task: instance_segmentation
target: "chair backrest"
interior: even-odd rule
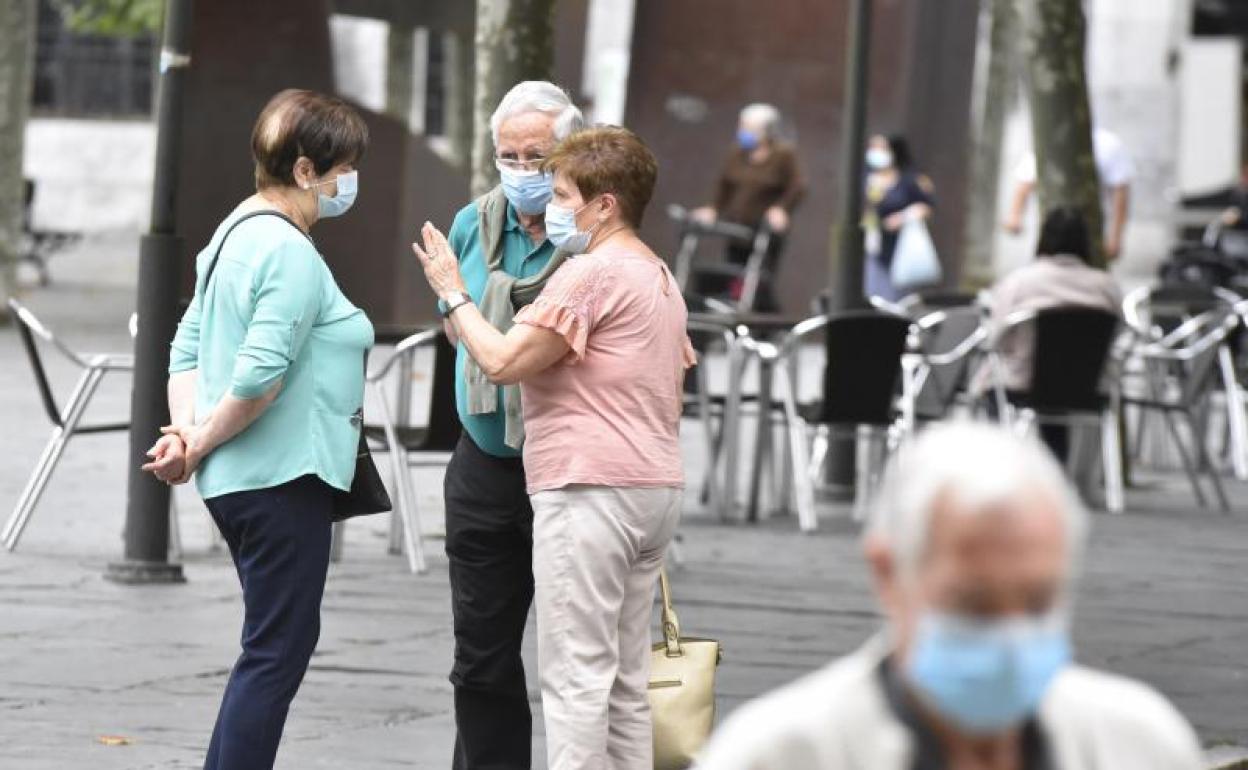
[[[1039,311],[1034,319],[1035,337],[1031,388],[1027,395],[1029,406],[1041,411],[1096,411],[1102,406],[1101,381],[1120,323],[1116,315],[1102,309],[1086,307],[1056,307]]]
[[[450,451],[454,449],[462,432],[462,426],[459,420],[456,402],[455,383],[456,349],[444,334],[439,334],[434,344],[434,359],[427,439],[421,451]]]
[[[8,304],[18,322],[16,326],[31,367],[45,412],[54,425],[62,427],[61,411],[56,402],[35,338],[36,334],[45,339],[50,337],[51,332],[41,325],[31,311],[14,299],[10,298]]]
[[[916,415],[924,419],[940,419],[946,416],[953,404],[959,390],[967,379],[974,355],[965,355],[951,363],[933,366],[916,398],[915,407]],[[951,352],[970,339],[984,325],[984,310],[974,303],[948,307],[940,312],[941,320],[929,329],[920,332],[920,346],[925,355],[937,355]]]
[[[830,315],[824,329],[826,360],[819,422],[830,424],[862,424],[882,426],[893,422],[894,396],[901,372],[901,358],[912,322],[904,317],[872,310],[854,310]]]

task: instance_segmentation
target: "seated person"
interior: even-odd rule
[[[700,770],[944,770],[952,768],[1009,768],[1013,770],[1196,770],[1204,766],[1196,734],[1171,704],[1147,685],[1116,675],[1087,668],[1071,662],[1070,619],[1078,563],[1084,548],[1088,517],[1053,459],[1035,443],[996,426],[959,422],[930,427],[891,466],[863,545],[888,627],[860,650],[737,711],[716,732],[696,767]]]
[[[1017,269],[1000,279],[991,290],[992,305],[990,321],[994,334],[1000,334],[1007,318],[1020,311],[1069,306],[1100,308],[1121,316],[1122,293],[1114,278],[1106,271],[1091,266],[1092,242],[1084,214],[1076,207],[1058,207],[1049,212],[1043,223],[1035,261]],[[1023,393],[1030,389],[1035,330],[1028,323],[1008,329],[996,342],[1004,387],[1007,391]],[[991,361],[985,361],[975,375],[971,388],[973,394],[979,396],[989,394],[998,374]],[[1041,425],[1041,434],[1060,459],[1067,455],[1067,432],[1063,426]]]

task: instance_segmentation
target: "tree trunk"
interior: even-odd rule
[[[483,194],[497,184],[497,173],[493,162],[494,148],[488,120],[498,103],[510,88],[524,80],[550,80],[553,68],[553,14],[555,0],[477,0],[475,54],[474,132],[473,137],[471,188],[474,195]]]
[[[963,288],[974,291],[990,286],[994,280],[994,246],[997,230],[999,184],[1003,137],[1007,113],[1017,97],[1018,68],[1017,44],[1020,27],[1015,0],[983,0],[982,6],[973,100],[967,220],[964,237],[965,251],[961,281]]]
[[[0,0],[0,324],[8,320],[7,300],[16,290],[16,268],[22,234],[25,194],[23,167],[24,134],[32,96],[36,23],[36,0]]]
[[[445,133],[450,143],[452,162],[459,168],[468,173],[471,166],[474,136],[474,99],[475,59],[473,49],[473,32],[471,28],[458,28],[445,32],[446,99],[444,107]]]
[[[1084,211],[1094,243],[1093,260],[1103,268],[1106,263],[1103,247],[1103,220],[1098,173],[1093,152],[1091,119],[1085,67],[1086,22],[1081,0],[1019,0],[1024,28],[1024,56],[1027,62],[1027,81],[1036,159],[1039,198],[1042,212],[1064,205],[1075,206]]]

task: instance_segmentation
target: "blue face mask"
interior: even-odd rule
[[[755,149],[759,146],[760,142],[758,135],[753,132],[743,129],[737,131],[737,143],[743,150],[750,151]]]
[[[337,185],[336,196],[330,197],[318,192],[318,218],[324,219],[340,216],[352,207],[358,192],[358,172],[353,170],[339,175],[335,180],[316,183],[312,186],[324,185],[336,181]]]
[[[516,171],[496,162],[505,196],[514,208],[521,214],[531,216],[542,213],[552,196],[553,178],[551,174],[538,171]]]
[[[1018,724],[1034,713],[1052,681],[1071,658],[1068,628],[1064,618],[1058,614],[1000,621],[976,621],[931,612],[920,619],[914,646],[905,667],[905,675],[923,701],[953,723],[972,734],[987,735],[998,733]]]
[[[577,230],[576,217],[589,203],[576,210],[552,204],[547,205],[545,211],[545,226],[547,237],[558,249],[574,254],[584,253],[589,247],[596,225],[585,231]]]

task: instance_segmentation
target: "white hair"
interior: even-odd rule
[[[781,117],[779,110],[770,104],[762,103],[752,103],[742,109],[739,116],[740,122],[761,127],[768,139],[775,139]]]
[[[892,552],[902,576],[916,576],[929,547],[932,516],[940,500],[949,494],[960,515],[973,516],[989,511],[1000,503],[1043,496],[1060,510],[1065,530],[1070,577],[1074,574],[1082,552],[1088,524],[1085,509],[1049,450],[1034,439],[1024,438],[993,424],[956,421],[928,428],[891,461],[875,505],[867,535],[883,540]]]
[[[556,141],[560,141],[584,127],[583,115],[562,88],[546,81],[523,81],[510,89],[500,102],[490,118],[490,127],[494,143],[498,144],[501,125],[508,119],[519,115],[536,112],[554,116],[553,130]]]

